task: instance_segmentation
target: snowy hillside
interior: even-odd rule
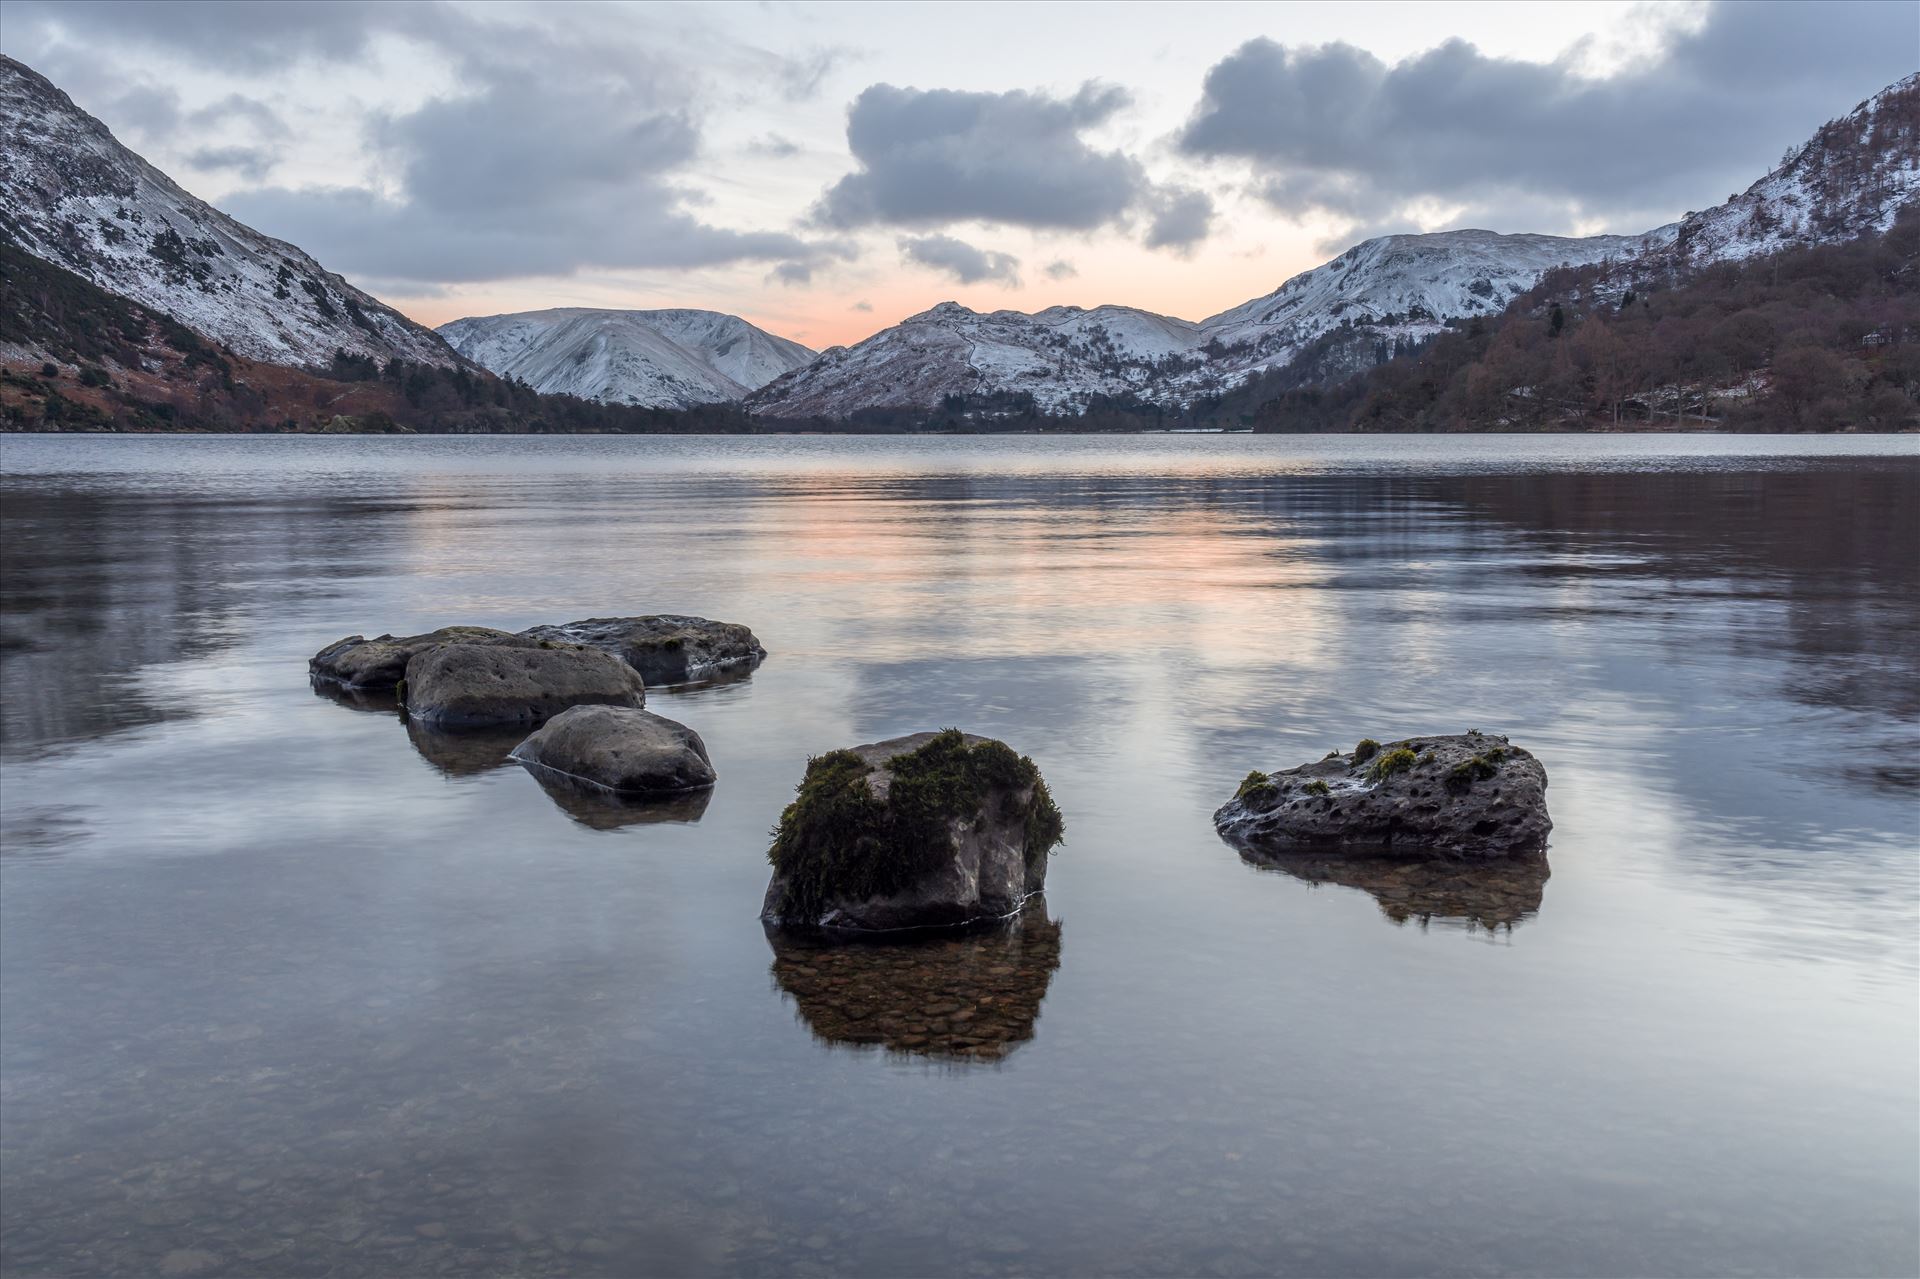
[[[1672,240],[1671,225],[1643,235],[1570,238],[1528,234],[1500,234],[1478,229],[1383,237],[1358,244],[1330,262],[1289,279],[1278,290],[1202,321],[1201,330],[1216,347],[1215,364],[1229,382],[1288,362],[1306,343],[1343,324],[1372,327],[1395,337],[1424,337],[1440,330],[1447,319],[1498,314],[1552,267],[1631,257]]]
[[[1260,370],[1286,363],[1308,342],[1345,323],[1388,337],[1427,336],[1448,318],[1497,313],[1550,267],[1629,255],[1671,236],[1671,228],[1642,237],[1610,236],[1574,239],[1470,230],[1367,240],[1331,262],[1292,278],[1274,292],[1199,323],[1118,306],[979,313],[949,301],[849,348],[836,348],[751,398],[754,412],[786,418],[837,416],[866,407],[933,407],[946,396],[1029,393],[1046,412],[1077,412],[1094,396],[1130,396],[1162,403],[1179,403],[1230,388]]]
[[[249,358],[283,365],[325,366],[336,351],[444,365],[459,361],[437,336],[329,273],[303,251],[251,229],[195,198],[114,139],[110,132],[43,77],[11,58],[0,59],[0,233],[30,253],[74,272],[108,291],[152,307]]]
[[[565,394],[612,403],[675,408],[738,399],[815,357],[811,349],[768,333],[735,316],[703,310],[675,309],[635,311],[562,308],[544,311],[459,319],[442,326],[438,332],[462,355],[496,374],[520,380],[539,392]]]
[[[1844,240],[1889,229],[1899,208],[1920,200],[1920,73],[1901,80],[1818,131],[1805,145],[1790,152],[1780,167],[1728,202],[1703,212],[1688,214],[1679,226],[1673,252],[1678,266],[1695,267],[1716,261],[1749,257],[1803,244]]]
[[[1125,307],[1055,307],[1032,315],[1012,310],[981,314],[947,301],[851,347],[833,347],[812,364],[770,386],[750,401],[755,411],[781,417],[839,416],[862,407],[932,407],[951,394],[975,396],[1028,392],[1045,411],[1072,411],[1083,407],[1090,396],[1161,395],[1165,386],[1199,376],[1205,365],[1197,325]]]

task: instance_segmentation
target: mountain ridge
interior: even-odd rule
[[[766,331],[734,315],[693,308],[630,310],[571,307],[456,319],[436,330],[458,353],[500,376],[516,378],[542,393],[568,394],[609,403],[681,408],[740,399],[780,375],[813,360],[814,350]]]
[[[452,367],[460,358],[433,332],[327,271],[305,251],[249,227],[192,195],[125,145],[53,83],[13,58],[0,55],[0,236],[112,293],[160,311],[246,358],[296,367],[324,368],[336,352]]]

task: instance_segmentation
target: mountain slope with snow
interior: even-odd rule
[[[739,399],[779,376],[813,360],[813,350],[767,332],[735,316],[703,310],[675,309],[636,311],[560,308],[544,311],[458,319],[440,327],[439,332],[462,356],[501,376],[514,378],[543,393],[559,393],[612,403],[674,408]]]
[[[1830,243],[1889,230],[1900,207],[1920,201],[1920,73],[1904,78],[1818,130],[1806,144],[1788,153],[1780,166],[1740,194],[1705,212],[1689,213],[1678,226],[1672,254],[1674,266],[1691,269],[1717,261],[1742,259],[1807,244]]]
[[[1308,343],[1341,325],[1364,326],[1384,336],[1419,339],[1440,331],[1446,320],[1498,314],[1553,267],[1632,257],[1671,241],[1675,228],[1668,226],[1640,236],[1559,237],[1529,234],[1503,234],[1475,229],[1383,237],[1362,242],[1331,261],[1287,280],[1278,290],[1202,321],[1200,329],[1218,349],[1213,361],[1228,381],[1236,382],[1253,372],[1286,364]]]
[[[326,366],[336,351],[449,366],[459,363],[451,350],[429,331],[343,281],[294,246],[261,234],[189,194],[122,144],[46,79],[12,58],[0,57],[0,233],[24,249],[113,293],[148,306],[252,359],[293,366]]]

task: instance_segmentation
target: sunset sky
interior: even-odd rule
[[[1818,125],[1907,72],[1920,60],[1920,5],[1891,4],[849,5],[59,4],[20,0],[0,5],[0,47],[44,73],[181,184],[427,322],[560,305],[713,308],[817,347],[853,341],[945,299],[984,309],[1120,302],[1195,320],[1251,298],[1368,234],[1469,226],[1571,234],[1642,231],[1743,189]]]

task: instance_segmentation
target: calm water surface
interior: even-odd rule
[[[5,621],[0,660],[0,1263],[9,1275],[818,1274],[1911,1275],[1920,1270],[1920,856],[1920,449],[1912,439],[290,439],[8,438],[0,442]],[[304,660],[342,634],[686,611],[752,624],[773,655],[751,678],[649,697],[705,735],[721,778],[706,806],[615,810],[547,792],[493,741],[411,733],[390,708],[316,695]],[[1040,763],[1069,821],[1042,910],[1000,935],[822,952],[768,939],[757,921],[768,832],[812,752],[950,724],[1006,739]],[[1208,816],[1250,768],[1291,766],[1356,741],[1473,728],[1510,733],[1546,763],[1556,829],[1546,865],[1472,873],[1332,862],[1255,866],[1213,835]],[[927,1029],[957,1007],[975,1013],[965,1045]]]

